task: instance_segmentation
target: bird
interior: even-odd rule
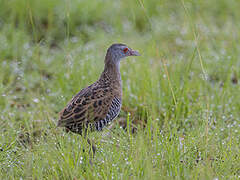
[[[59,114],[58,127],[64,127],[66,131],[70,131],[74,133],[79,134],[85,137],[88,132],[98,131],[102,131],[104,127],[108,125],[119,115],[122,103],[122,83],[120,71],[120,61],[126,57],[131,56],[140,56],[139,52],[128,47],[127,45],[119,43],[111,45],[108,49],[106,54],[104,63],[105,63],[103,71],[97,81],[85,88],[81,90],[70,100],[66,106]],[[96,149],[95,145],[87,138],[87,141],[91,146],[93,154],[94,156]]]

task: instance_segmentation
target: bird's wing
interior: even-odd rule
[[[97,84],[93,84],[79,92],[68,104],[66,108],[63,109],[60,113],[60,118],[58,122],[58,126],[66,127],[70,130],[77,133],[81,133],[82,128],[86,128],[90,127],[92,129],[101,130],[103,126],[114,119],[118,114],[120,110],[121,106],[121,99],[113,95],[111,91],[110,87],[103,87]]]

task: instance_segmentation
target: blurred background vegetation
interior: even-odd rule
[[[4,0],[0,0],[0,131],[0,175],[4,178],[52,178],[125,179],[130,177],[134,179],[174,178],[196,178],[205,179],[240,178],[239,139],[240,121],[240,88],[239,84],[240,72],[240,30],[240,2],[236,0],[211,0],[205,1],[183,0],[113,0]],[[86,153],[80,150],[82,139],[65,133],[55,127],[59,112],[74,94],[97,79],[103,68],[103,61],[106,50],[111,44],[117,42],[125,43],[141,52],[142,56],[138,58],[129,58],[123,61],[121,67],[124,94],[122,111],[112,131],[119,134],[113,139],[105,136],[105,142],[101,142],[103,137],[99,134],[93,135],[101,151],[97,156],[94,168],[73,155],[78,152],[79,157],[85,157]],[[60,150],[55,146],[58,141],[66,148]]]

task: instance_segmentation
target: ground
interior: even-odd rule
[[[240,175],[240,76],[239,45],[240,33],[240,2],[233,0],[212,0],[204,1],[182,0],[139,0],[133,1],[121,0],[76,0],[52,1],[44,0],[0,0],[0,7],[0,172],[0,179],[212,179],[238,179]],[[56,128],[58,113],[77,92],[96,80],[103,69],[106,50],[113,43],[124,43],[141,53],[142,57],[129,57],[121,62],[121,71],[123,83],[123,104],[121,112],[113,125],[101,132],[88,135],[98,147],[94,160],[90,158],[86,140],[80,136],[65,132],[60,128]]]

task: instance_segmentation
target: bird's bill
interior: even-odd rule
[[[139,52],[134,50],[130,50],[130,56],[141,56]]]

